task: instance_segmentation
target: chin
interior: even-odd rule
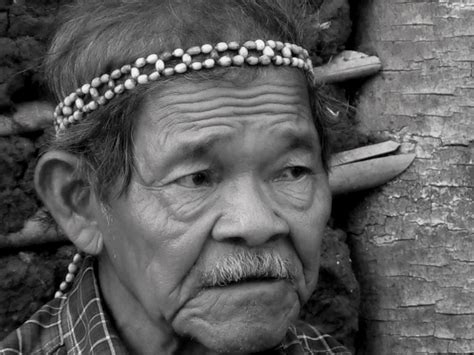
[[[172,322],[172,326],[176,333],[201,344],[205,347],[217,353],[251,353],[270,349],[278,345],[284,338],[290,324],[296,320],[300,309],[300,299],[293,283],[286,281],[279,281],[245,282],[224,287],[215,287],[203,290],[194,298],[188,301],[178,313]]]
[[[271,324],[235,324],[221,325],[212,330],[208,329],[204,332],[195,335],[195,339],[201,344],[208,349],[218,353],[253,353],[271,349],[279,345],[284,338],[288,328],[291,322],[289,321],[279,325]]]
[[[177,333],[200,344],[211,351],[218,353],[253,353],[271,349],[279,345],[284,338],[289,327],[299,316],[300,304],[295,298],[292,303],[279,302],[278,307],[264,308],[259,307],[258,299],[244,307],[233,308],[231,313],[220,307],[213,307],[208,313],[200,312],[189,314],[183,317],[177,317],[173,323],[173,327]]]

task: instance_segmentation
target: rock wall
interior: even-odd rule
[[[34,192],[32,180],[38,151],[44,140],[43,129],[49,126],[52,118],[51,104],[47,103],[48,96],[41,74],[41,64],[48,40],[55,27],[58,10],[70,1],[37,0],[33,6],[25,1],[0,1],[0,259],[0,338],[2,338],[29,317],[34,311],[51,298],[65,275],[67,263],[71,260],[75,248],[61,240],[60,230],[46,227],[42,221],[41,204]],[[328,228],[323,244],[323,256],[319,287],[302,313],[302,317],[317,324],[324,330],[334,335],[348,346],[352,348],[358,325],[359,287],[352,270],[349,250],[345,241],[346,235],[342,230]],[[316,63],[321,63],[341,50],[350,33],[349,7],[346,0],[324,1],[313,1],[313,13],[314,27],[309,29],[314,40],[312,51]],[[351,147],[359,143],[352,135],[352,139],[333,139],[339,149]],[[342,122],[335,127],[338,132],[345,132],[354,123]],[[333,87],[334,92],[344,99],[343,90]],[[321,24],[325,30],[321,32]]]

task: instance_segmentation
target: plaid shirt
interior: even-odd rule
[[[127,349],[119,337],[103,307],[94,268],[93,258],[87,257],[73,287],[67,295],[53,300],[37,311],[27,322],[0,342],[0,355],[29,354],[128,354]],[[329,336],[321,334],[317,329],[301,321],[290,327],[281,345],[267,353],[292,355],[303,354],[339,354],[350,355],[349,351]]]

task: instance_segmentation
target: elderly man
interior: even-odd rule
[[[270,352],[280,354],[346,353],[346,349],[308,324],[297,321],[298,313],[315,288],[318,276],[320,243],[331,206],[324,149],[323,117],[311,79],[312,68],[308,53],[302,46],[303,10],[283,1],[234,0],[218,1],[124,1],[82,2],[70,10],[51,47],[46,62],[46,75],[59,102],[55,112],[55,133],[47,152],[39,160],[35,176],[36,190],[61,228],[79,250],[55,298],[0,344],[1,353],[198,354]]]

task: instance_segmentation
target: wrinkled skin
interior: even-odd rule
[[[316,285],[319,263],[319,247],[330,209],[330,195],[326,174],[322,165],[319,139],[312,120],[304,77],[298,70],[269,69],[246,85],[210,81],[192,82],[181,80],[173,82],[157,95],[151,95],[144,104],[135,133],[136,170],[127,193],[111,202],[99,222],[104,238],[104,250],[99,259],[99,278],[106,302],[122,336],[135,352],[151,352],[154,335],[161,340],[162,352],[177,350],[179,339],[192,339],[210,352],[251,352],[271,348],[282,340],[291,321],[296,318],[301,306],[310,296]],[[241,248],[268,249],[278,254],[289,262],[295,273],[295,280],[264,280],[239,283],[224,287],[203,287],[200,276],[203,270],[212,269],[218,259]],[[143,334],[152,335],[147,344],[138,341]]]

